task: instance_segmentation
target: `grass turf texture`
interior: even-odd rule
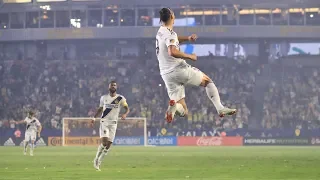
[[[279,179],[295,180],[320,179],[320,171],[319,167],[320,157],[320,150],[316,147],[118,147],[114,147],[104,160],[101,173],[94,170],[92,161],[96,152],[96,147],[40,147],[36,148],[34,157],[23,155],[21,147],[0,147],[0,180],[35,180],[39,179],[50,180],[104,180],[108,179],[115,180],[127,180],[131,179],[140,180],[144,179],[161,180],[167,179],[174,180],[190,179],[215,180],[232,180],[236,179],[251,180],[264,180]]]

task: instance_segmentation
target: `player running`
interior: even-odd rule
[[[180,51],[179,42],[190,41],[195,41],[198,36],[194,34],[188,37],[184,37],[178,36],[173,30],[173,25],[175,20],[175,16],[172,10],[168,8],[162,8],[160,11],[160,20],[162,24],[157,33],[156,38],[156,52],[159,63],[160,73],[165,83],[170,100],[168,109],[166,113],[166,118],[167,122],[171,123],[177,111],[180,116],[187,116],[188,110],[185,100],[185,85],[192,85],[205,87],[207,95],[214,105],[220,117],[227,115],[232,115],[236,113],[236,109],[230,109],[221,105],[220,98],[217,88],[211,79],[206,74],[186,63],[185,59],[196,61],[198,57],[194,54],[186,54]]]
[[[117,123],[120,112],[120,106],[122,106],[126,111],[121,117],[122,120],[125,120],[127,116],[130,111],[128,105],[124,96],[120,95],[116,93],[117,89],[117,83],[113,80],[109,85],[109,94],[105,95],[103,95],[100,99],[100,106],[95,115],[93,120],[92,121],[93,124],[98,116],[100,116],[101,117],[100,122],[100,130],[99,128],[100,133],[101,143],[98,148],[96,156],[94,160],[94,168],[100,171],[100,166],[102,162],[104,157],[108,152],[115,137],[117,127]]]
[[[30,155],[31,156],[33,156],[34,146],[35,148],[35,143],[37,135],[40,137],[40,134],[42,130],[42,128],[41,124],[38,119],[34,117],[34,112],[30,111],[28,112],[28,116],[23,120],[16,122],[16,124],[20,124],[25,123],[26,125],[25,137],[24,144],[24,155],[28,154],[27,153],[27,147],[30,140],[31,140]]]

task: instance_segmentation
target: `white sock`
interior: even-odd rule
[[[109,150],[109,149],[104,148],[98,160],[100,164],[101,164],[105,156],[106,154],[107,156],[107,154]]]
[[[24,141],[24,152],[27,152],[28,141]]]
[[[176,110],[182,118],[185,114],[185,110],[182,105],[183,104],[177,103],[176,104]]]
[[[96,155],[95,160],[98,160],[104,148],[104,147],[101,143],[98,147],[98,149]]]
[[[211,100],[215,107],[217,111],[218,111],[224,108],[224,107],[221,103],[219,93],[217,88],[213,82],[211,83],[209,83],[206,87],[206,92],[209,99]]]

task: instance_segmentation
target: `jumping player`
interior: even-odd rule
[[[33,156],[34,146],[35,148],[35,143],[37,135],[40,137],[40,135],[42,128],[41,124],[38,119],[34,117],[34,112],[30,111],[28,112],[28,116],[23,120],[16,122],[16,124],[20,124],[25,123],[26,125],[25,137],[24,144],[24,155],[28,154],[27,153],[27,147],[30,140],[31,140],[30,152],[30,156]]]
[[[198,36],[194,34],[188,37],[184,37],[178,36],[173,30],[173,25],[175,20],[175,16],[172,10],[168,8],[162,8],[160,11],[160,20],[162,24],[157,33],[156,38],[156,52],[159,63],[160,73],[165,83],[170,100],[168,109],[166,113],[166,119],[168,123],[172,122],[176,113],[182,116],[187,115],[188,109],[185,100],[185,85],[192,85],[205,87],[208,97],[214,105],[220,117],[227,115],[232,115],[236,113],[236,109],[231,109],[223,106],[220,101],[220,97],[217,88],[211,79],[204,73],[186,63],[185,59],[196,61],[198,57],[194,54],[186,54],[180,51],[179,43],[186,41],[195,41]]]
[[[113,80],[109,85],[109,94],[105,95],[103,95],[100,99],[100,106],[95,115],[93,120],[92,121],[93,124],[98,116],[100,116],[101,117],[100,122],[100,130],[99,128],[100,133],[101,143],[98,148],[95,159],[94,160],[94,168],[99,171],[100,171],[100,166],[102,162],[104,157],[108,152],[114,139],[116,134],[117,124],[118,119],[120,112],[120,106],[122,106],[126,111],[121,117],[122,120],[125,120],[127,116],[130,111],[127,103],[125,97],[116,93],[117,89],[117,83]]]

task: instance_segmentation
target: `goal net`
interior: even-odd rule
[[[62,146],[96,146],[100,144],[99,129],[100,125],[100,121],[97,120],[93,128],[91,122],[92,118],[78,118],[66,117],[63,118],[62,139]],[[113,143],[115,145],[142,146],[147,146],[147,135],[146,118],[139,118],[131,117],[124,120],[118,120],[118,124],[117,129],[116,136]]]

